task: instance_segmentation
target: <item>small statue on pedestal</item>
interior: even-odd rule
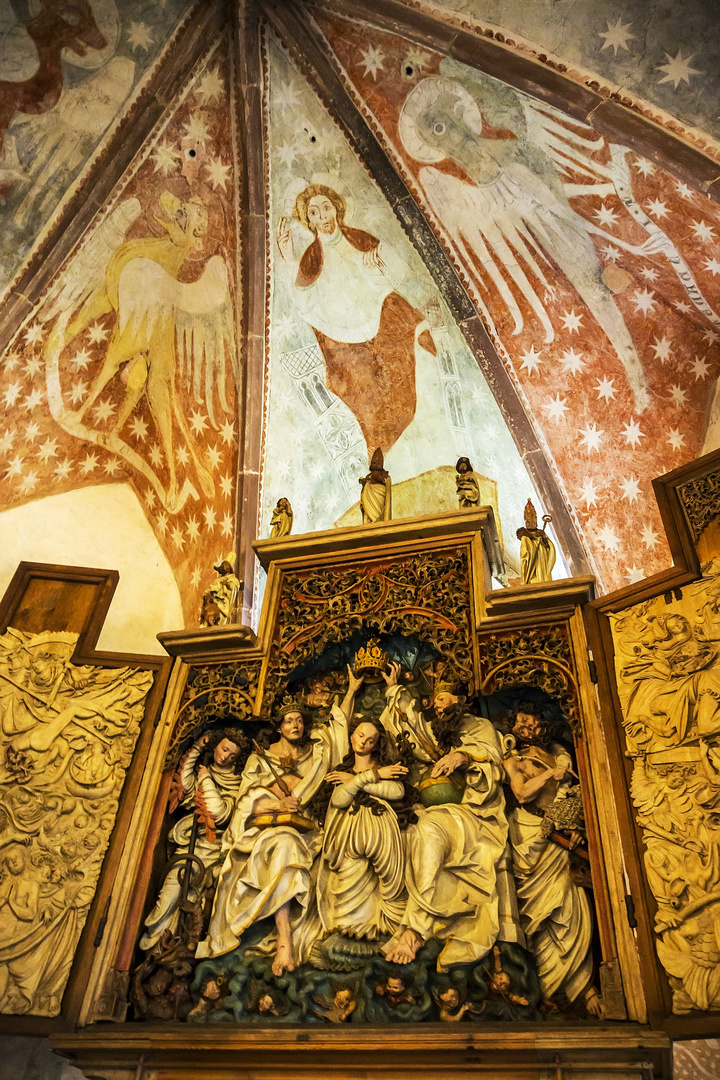
[[[548,515],[543,515],[543,529],[537,527],[537,514],[532,501],[528,499],[524,512],[525,527],[517,530],[516,535],[521,542],[520,558],[521,564],[521,580],[523,584],[537,583],[551,580],[551,575],[556,559],[555,546],[545,531],[546,525],[553,519]]]
[[[234,617],[237,598],[243,583],[235,576],[233,563],[234,559],[234,553],[214,568],[218,576],[210,585],[203,596],[202,606],[199,625],[208,627],[228,624],[232,622]]]
[[[293,513],[291,505],[288,499],[283,497],[279,499],[273,512],[271,518],[271,523],[270,538],[280,538],[288,535],[291,533],[293,521]]]
[[[456,485],[458,501],[461,508],[476,508],[480,506],[480,489],[470,461],[467,457],[460,457],[456,464]]]
[[[379,521],[388,521],[392,519],[392,509],[391,496],[392,484],[389,474],[384,468],[384,458],[381,449],[377,448],[374,452],[370,464],[370,470],[367,476],[359,479],[362,488],[360,502],[363,524]]]

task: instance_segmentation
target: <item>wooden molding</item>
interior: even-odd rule
[[[545,1080],[549,1076],[619,1076],[626,1080],[670,1080],[672,1073],[670,1040],[664,1034],[625,1022],[587,1028],[549,1023],[524,1027],[510,1024],[501,1032],[496,1025],[482,1026],[437,1024],[357,1026],[264,1028],[249,1025],[240,1030],[229,1025],[147,1024],[85,1030],[72,1035],[55,1035],[51,1045],[90,1075],[112,1076],[114,1080],[131,1080],[145,1069],[174,1080],[217,1080],[221,1077],[251,1076],[256,1080],[364,1080],[371,1075],[381,1080],[406,1080],[411,1075],[433,1080],[439,1076],[452,1080],[485,1077],[494,1080]]]
[[[585,605],[594,599],[595,591],[595,579],[592,575],[583,577],[561,579],[535,584],[513,586],[506,588],[493,590],[486,595],[486,618],[480,627],[483,631],[489,629],[493,621],[506,620],[508,616],[514,616],[530,611],[537,612],[539,608],[548,619],[572,613],[576,607]]]
[[[253,541],[253,547],[262,566],[267,571],[275,561],[290,560],[294,562],[303,557],[328,556],[342,551],[377,556],[379,549],[389,552],[390,549],[437,537],[447,540],[481,533],[490,570],[494,574],[503,572],[503,563],[493,508],[487,505],[476,510],[449,511],[431,516],[421,516],[287,536],[280,539],[261,539]]]
[[[192,664],[194,660],[204,663],[227,662],[238,659],[237,653],[258,647],[256,635],[250,627],[242,624],[229,624],[218,627],[174,631],[159,634],[157,638],[171,657],[180,657],[186,664]]]

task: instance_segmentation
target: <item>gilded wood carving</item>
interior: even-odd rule
[[[320,653],[329,645],[340,642],[369,624],[380,633],[395,631],[401,624],[404,636],[414,634],[431,644],[445,663],[451,663],[458,677],[472,684],[474,680],[470,606],[470,569],[467,549],[459,548],[424,552],[404,557],[310,571],[294,570],[284,574],[276,634],[264,691],[268,705],[282,696],[289,674],[307,659]]]
[[[118,801],[140,729],[144,700],[154,678],[151,672],[132,669],[73,665],[70,661],[78,636],[71,632],[47,632],[33,635],[10,629],[0,639],[0,716],[4,748],[0,776],[0,1013],[58,1016],[75,950],[91,904],[117,812]]]
[[[703,579],[684,589],[682,599],[668,604],[662,596],[645,602],[612,619],[619,696],[622,705],[627,753],[633,760],[631,792],[645,846],[645,864],[648,881],[657,905],[655,921],[658,955],[672,985],[674,1013],[720,1009],[720,719],[720,559],[705,566]]]
[[[570,723],[578,718],[576,679],[568,630],[564,624],[482,635],[479,665],[473,626],[471,547],[444,541],[432,548],[395,554],[285,567],[270,581],[266,657],[191,668],[166,761],[174,770],[167,823],[169,861],[158,867],[159,886],[148,901],[129,995],[135,1016],[150,1020],[334,1023],[506,1020],[602,1016],[593,949],[594,920],[585,823]]]

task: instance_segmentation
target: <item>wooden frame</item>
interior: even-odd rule
[[[165,692],[171,666],[170,661],[160,656],[101,651],[94,648],[99,636],[119,579],[118,571],[25,562],[21,561],[0,604],[0,634],[5,632],[25,592],[28,582],[33,579],[67,581],[98,586],[98,596],[83,625],[71,661],[75,665],[86,664],[107,667],[131,667],[154,672],[153,683],[147,695],[139,735],[120,795],[117,814],[88,915],[76,947],[70,974],[63,996],[60,1015],[56,1017],[24,1016],[0,1016],[0,1033],[39,1035],[75,1029],[79,1018],[94,952],[102,940],[109,900],[115,881],[120,857],[146,763],[155,725]]]
[[[111,896],[105,945],[96,959],[81,1012],[82,1023],[125,1017],[122,1002],[147,893],[149,863],[163,817],[170,773],[163,771],[190,665],[261,661],[264,674],[272,648],[274,625],[285,572],[461,546],[469,551],[476,589],[471,601],[476,672],[478,639],[489,633],[538,626],[563,626],[568,634],[582,726],[583,777],[591,818],[593,873],[605,973],[604,988],[614,994],[614,1016],[629,1019],[605,1025],[569,1028],[544,1022],[504,1031],[502,1025],[451,1031],[453,1024],[371,1025],[330,1031],[312,1026],[272,1027],[143,1023],[88,1030],[54,1037],[53,1044],[89,1071],[124,1080],[147,1066],[159,1080],[187,1080],[201,1076],[216,1079],[235,1076],[240,1051],[244,1068],[262,1080],[279,1080],[291,1063],[293,1076],[359,1080],[371,1070],[386,1080],[407,1076],[408,1052],[413,1049],[412,1070],[429,1076],[483,1074],[501,1080],[546,1076],[551,1062],[562,1076],[583,1067],[583,1075],[600,1080],[609,1061],[614,1076],[645,1078],[669,1076],[669,1043],[665,1035],[642,1026],[648,1018],[632,929],[627,924],[622,860],[611,844],[619,831],[614,807],[596,795],[609,787],[610,764],[605,753],[581,615],[593,592],[593,578],[575,579],[493,592],[490,572],[496,553],[497,538],[491,508],[400,521],[255,542],[254,547],[269,575],[258,638],[241,626],[178,632],[159,637],[176,659],[162,717],[154,736],[121,862],[122,880],[135,885]],[[254,713],[262,710],[262,673]]]
[[[652,481],[674,562],[672,568],[593,601],[583,611],[597,677],[604,731],[611,763],[611,781],[620,819],[619,835],[625,852],[625,865],[629,883],[629,899],[637,921],[637,938],[651,1024],[663,1027],[676,1038],[711,1037],[720,1034],[720,1012],[679,1017],[672,1014],[670,985],[657,957],[653,923],[657,907],[643,870],[644,846],[630,797],[630,763],[624,752],[622,714],[615,678],[615,650],[608,616],[644,601],[664,595],[670,599],[701,575],[698,552],[679,494],[682,484],[720,469],[720,451],[715,451]]]

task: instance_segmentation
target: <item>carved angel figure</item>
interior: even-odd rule
[[[196,402],[204,404],[211,426],[218,428],[217,405],[224,415],[230,412],[227,391],[227,370],[232,350],[231,300],[227,265],[220,253],[209,256],[198,279],[187,283],[180,278],[185,262],[202,251],[208,231],[208,209],[197,194],[183,200],[166,190],[159,197],[160,213],[154,216],[164,235],[124,239],[141,214],[141,203],[133,197],[118,205],[81,249],[44,317],[55,322],[45,345],[49,405],[56,420],[70,433],[117,453],[145,476],[169,513],[178,512],[187,498],[198,494],[188,478],[180,491],[176,473],[175,428],[181,433],[202,492],[210,499],[214,494],[214,482],[192,434],[178,393],[181,380]],[[72,409],[63,393],[58,365],[63,350],[87,331],[90,325],[111,312],[116,317],[103,362],[82,405]],[[147,400],[167,469],[167,488],[138,451],[125,441],[122,432],[144,393]],[[124,384],[124,396],[112,430],[98,430],[88,421],[107,385],[119,374]]]

